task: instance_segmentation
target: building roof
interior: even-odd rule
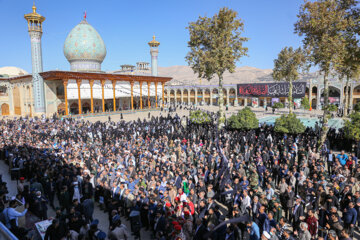
[[[99,72],[84,72],[62,71],[48,71],[40,73],[44,80],[67,80],[71,79],[92,80],[111,80],[131,82],[137,82],[141,81],[146,82],[168,82],[173,78],[169,77],[150,76],[144,75],[138,75],[116,74]],[[8,80],[12,81],[27,78],[32,76],[28,74],[29,75],[18,76],[7,78],[1,80]]]
[[[0,76],[12,77],[28,75],[28,72],[23,69],[19,68],[20,67],[10,66],[0,67]]]
[[[39,74],[46,80],[72,79],[91,80],[107,80],[126,81],[131,82],[138,81],[161,82],[167,82],[171,80],[173,78],[167,77],[150,76],[144,75],[138,75],[116,74],[107,73],[87,72],[83,72],[63,71],[50,71],[46,72],[43,72]]]

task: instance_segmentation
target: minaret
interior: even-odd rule
[[[44,81],[40,74],[43,70],[42,53],[41,43],[42,29],[42,24],[45,20],[45,18],[36,12],[36,8],[35,3],[32,8],[33,12],[25,15],[24,16],[28,23],[28,29],[31,41],[32,65],[32,79],[33,87],[34,105],[35,115],[40,115],[46,113],[45,103],[44,88]]]
[[[157,60],[158,54],[158,47],[160,44],[159,42],[155,40],[155,34],[153,37],[153,40],[148,43],[150,47],[151,61],[151,75],[153,76],[157,76],[158,74],[158,64]]]

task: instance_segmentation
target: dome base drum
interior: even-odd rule
[[[85,71],[96,72],[100,72],[101,70],[101,63],[97,61],[83,60],[75,60],[70,62],[71,67],[71,71],[81,72]]]

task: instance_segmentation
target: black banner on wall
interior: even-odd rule
[[[289,87],[289,83],[287,82],[281,82],[277,83],[265,83],[243,84],[237,84],[237,93],[238,97],[288,97]],[[306,82],[293,82],[293,90],[292,92],[293,98],[301,98],[305,96],[306,86]]]

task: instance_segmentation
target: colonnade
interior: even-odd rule
[[[211,85],[213,86],[171,86],[167,87],[165,95],[167,102],[180,103],[189,103],[196,104],[204,102],[212,106],[219,99],[218,86]],[[232,84],[223,86],[224,105],[235,105],[246,106],[251,105],[252,98],[257,98],[252,96],[246,97],[237,96],[236,84]],[[313,108],[318,108],[322,106],[322,97],[323,85],[310,80],[306,87],[308,91],[305,96],[309,98],[310,105],[314,105]],[[329,90],[331,89],[338,92],[338,96],[332,96],[332,102],[337,97],[336,104],[344,105],[345,97],[345,83],[332,82],[329,86]],[[360,102],[360,84],[355,85],[351,82],[349,87],[350,91],[350,95],[349,97],[350,107],[351,109],[356,102]],[[270,103],[272,98],[266,97],[258,97],[258,106],[268,105],[264,102]],[[288,101],[287,97],[279,97],[280,101],[284,103]]]
[[[174,102],[188,102],[188,103],[192,102],[196,104],[200,102],[209,102],[213,106],[214,99],[218,99],[219,92],[217,87],[207,88],[171,88],[171,87],[166,89],[166,96],[167,102],[171,102],[171,99],[174,99]],[[234,99],[233,103],[237,104],[238,98],[236,88],[232,87],[224,87],[223,92],[224,104],[230,105],[230,99]],[[218,97],[214,97],[215,94]]]
[[[153,82],[155,85],[155,108],[158,108],[158,98],[157,89],[158,81],[138,81],[140,86],[140,109],[143,109],[142,98],[143,98],[142,91],[142,87],[144,82],[148,83],[147,84],[148,90],[147,99],[148,103],[148,107],[151,108],[150,97],[150,86]],[[67,93],[67,88],[69,79],[63,79],[64,92],[65,102],[65,115],[69,114],[68,102]],[[81,79],[76,80],[78,92],[78,105],[79,109],[78,110],[79,114],[82,114],[81,96],[80,87],[83,80]],[[93,90],[94,80],[88,80],[90,85],[91,109],[91,113],[94,113],[94,107]],[[106,80],[100,80],[101,84],[102,96],[102,111],[105,112],[105,99],[104,88]],[[116,101],[115,90],[116,84],[119,80],[111,80],[113,88],[113,110],[116,111]],[[129,81],[131,88],[131,110],[134,110],[134,81]],[[162,107],[164,107],[164,100],[165,96],[164,94],[165,82],[161,82],[162,86]]]

